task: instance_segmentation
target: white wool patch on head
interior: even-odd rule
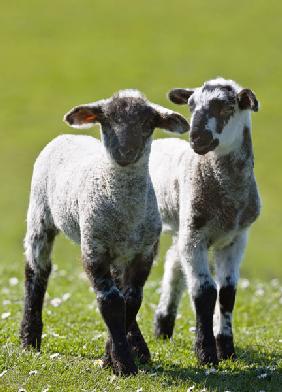
[[[212,99],[224,99],[226,95],[225,94],[221,89],[217,88],[212,91],[202,91],[202,88],[197,88],[192,96],[197,106],[198,105],[203,106],[207,106]],[[190,99],[189,97],[188,104]]]
[[[236,82],[232,80],[228,80],[221,77],[219,77],[205,82],[201,87],[195,89],[194,94],[189,98],[188,103],[189,105],[189,101],[194,100],[197,105],[203,106],[207,106],[209,102],[213,99],[221,99],[223,100],[227,98],[228,94],[224,87],[231,87],[234,91],[235,94],[239,93],[242,89]],[[208,89],[209,86],[215,86],[215,89]]]
[[[124,98],[139,98],[146,99],[146,98],[143,93],[136,89],[123,89],[125,90],[120,90],[115,94],[114,95],[115,97]]]
[[[238,92],[243,88],[237,83],[233,80],[229,79],[225,79],[222,77],[218,77],[214,79],[212,79],[204,83],[203,87],[207,85],[214,85],[229,86],[233,87],[234,90]]]

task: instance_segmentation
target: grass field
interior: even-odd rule
[[[282,4],[278,1],[247,0],[242,3],[217,0],[210,2],[198,0],[102,1],[84,0],[80,2],[62,0],[45,2],[16,0],[1,4],[0,25],[1,58],[0,65],[0,213],[0,391],[16,391],[23,388],[29,391],[113,391],[160,391],[164,390],[195,391],[281,391],[282,312],[281,267],[282,251],[281,230],[282,224],[281,137],[281,77],[282,61],[281,40]],[[193,87],[217,75],[235,79],[244,86],[254,89],[261,103],[261,111],[253,116],[253,133],[256,173],[263,201],[262,215],[252,229],[242,273],[243,277],[249,279],[249,287],[239,289],[235,318],[235,329],[239,360],[235,363],[223,362],[215,373],[197,366],[192,350],[193,333],[188,329],[195,324],[187,297],[183,300],[173,342],[156,342],[152,333],[153,310],[158,301],[163,257],[169,241],[168,237],[163,237],[160,257],[146,286],[145,297],[140,316],[140,322],[153,354],[153,363],[135,378],[117,380],[109,371],[101,370],[95,360],[101,356],[105,337],[105,329],[96,308],[95,298],[83,276],[79,258],[79,249],[61,237],[57,242],[54,257],[57,268],[51,280],[44,315],[45,325],[42,354],[24,353],[19,347],[18,330],[22,308],[24,263],[22,244],[25,228],[25,218],[33,162],[40,149],[57,134],[71,132],[61,121],[64,113],[76,104],[107,97],[120,88],[135,87],[144,91],[151,100],[173,108],[164,95],[171,87],[182,86]],[[60,298],[67,293],[71,295],[57,307],[52,306],[53,298]],[[98,136],[97,129],[88,133]],[[187,114],[187,108],[180,108],[183,114]],[[164,136],[161,132],[157,132],[156,137]]]

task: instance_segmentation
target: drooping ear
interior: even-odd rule
[[[93,126],[96,122],[101,122],[103,115],[102,106],[101,102],[97,102],[97,103],[81,105],[75,107],[65,114],[64,121],[70,126],[74,128],[89,128]]]
[[[253,91],[249,89],[242,89],[237,95],[239,106],[240,109],[243,110],[251,110],[255,112],[257,112],[259,109],[259,103]]]
[[[152,105],[156,112],[156,118],[157,118],[155,126],[169,131],[174,133],[178,133],[181,134],[189,131],[190,128],[189,124],[185,118],[180,114],[176,112],[170,110],[158,105]]]
[[[177,88],[173,88],[175,89],[170,90],[168,94],[168,96],[169,100],[176,104],[182,105],[183,104],[187,104],[188,100],[195,90],[193,89]]]

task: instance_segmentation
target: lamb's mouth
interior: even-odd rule
[[[132,160],[122,159],[118,159],[115,161],[119,164],[118,165],[123,167],[137,163],[137,161],[138,161],[140,157],[138,155],[136,158]]]
[[[209,152],[214,150],[218,145],[219,144],[219,140],[217,139],[212,139],[210,143],[209,144],[201,145],[194,142],[190,140],[190,144],[192,148],[194,151],[195,152],[200,155],[204,155]]]

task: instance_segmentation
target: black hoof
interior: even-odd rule
[[[236,360],[237,358],[234,347],[233,336],[223,335],[224,334],[220,334],[216,336],[216,341],[217,355],[219,360],[224,360],[229,359]]]
[[[112,366],[114,374],[118,375],[119,376],[127,376],[134,375],[138,373],[138,369],[134,362],[133,358],[126,340],[126,346],[122,345],[115,346],[112,342],[111,358]]]
[[[126,376],[135,375],[138,373],[138,369],[134,362],[130,357],[126,358],[123,358],[123,360],[117,359],[114,353],[112,353],[112,366],[114,374],[118,376]]]
[[[218,365],[217,351],[216,348],[215,340],[213,337],[213,341],[208,344],[204,344],[203,342],[196,341],[195,346],[195,351],[198,361],[201,365],[214,365],[214,366]]]
[[[20,340],[21,338],[23,348],[33,348],[37,350],[38,351],[40,351],[43,325],[42,322],[35,321],[37,322],[31,322],[27,323],[24,319],[21,324],[20,335]]]
[[[137,333],[129,332],[127,336],[127,340],[132,352],[133,356],[137,358],[141,364],[145,364],[150,362],[151,358],[150,352],[146,343],[141,333]]]
[[[105,353],[102,359],[102,368],[106,368],[113,367],[112,359],[111,357],[112,343],[110,338],[109,337],[106,343],[105,349]]]
[[[171,338],[173,334],[173,332],[175,321],[175,316],[169,315],[164,316],[159,313],[155,313],[155,336],[164,339]]]

